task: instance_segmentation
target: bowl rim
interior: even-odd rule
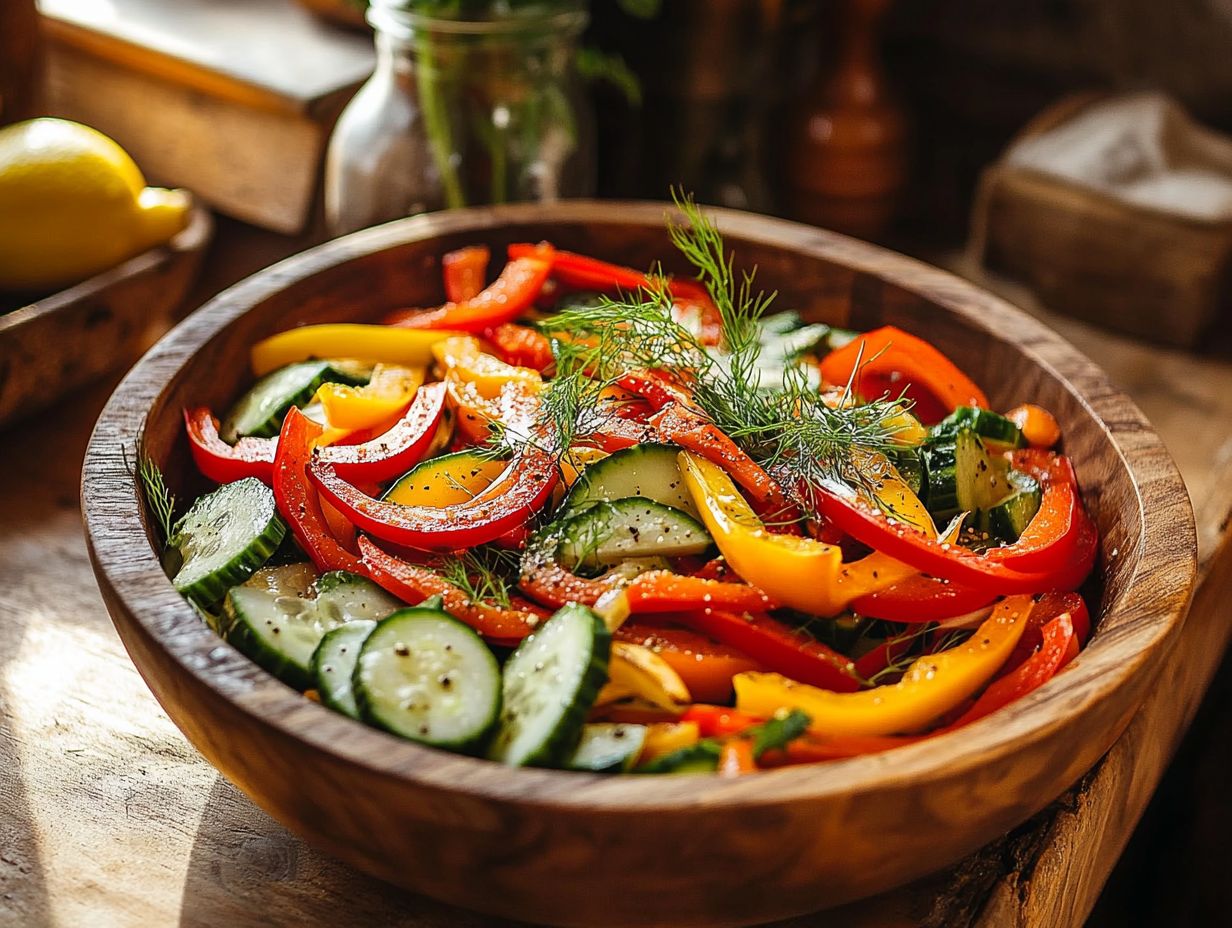
[[[556,203],[477,207],[402,219],[324,243],[256,273],[214,297],[160,340],[122,380],[99,417],[88,447],[82,477],[82,504],[89,553],[115,622],[117,606],[186,673],[255,722],[371,773],[434,789],[531,806],[622,812],[678,813],[704,806],[752,808],[795,800],[819,801],[965,773],[1044,741],[1120,688],[1157,650],[1171,646],[1192,598],[1197,563],[1194,521],[1188,493],[1170,456],[1133,401],[1115,389],[1097,366],[1045,325],[1000,298],[954,275],[889,250],[818,228],[734,210],[705,207],[727,235],[844,265],[936,302],[975,329],[990,333],[1011,323],[1020,351],[1063,385],[1107,432],[1131,478],[1140,521],[1137,564],[1117,598],[1106,611],[1126,618],[1111,642],[1096,633],[1078,661],[1059,677],[1000,711],[960,730],[882,753],[762,772],[747,777],[615,777],[568,771],[508,767],[415,744],[367,727],[313,702],[268,674],[214,634],[167,580],[149,540],[134,477],[120,458],[141,444],[146,416],[171,380],[201,345],[270,295],[320,271],[395,246],[455,234],[537,222],[661,225],[671,205],[663,202],[571,200]],[[1151,584],[1139,583],[1143,564],[1152,564]],[[1065,692],[1062,712],[1055,698]]]

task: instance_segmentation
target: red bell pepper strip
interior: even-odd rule
[[[577,437],[578,441],[593,445],[609,453],[637,445],[655,441],[657,435],[655,429],[648,424],[614,415],[603,417],[593,428]]]
[[[841,386],[851,382],[856,393],[870,400],[886,393],[887,379],[892,385],[891,394],[901,389],[917,404],[916,413],[931,397],[948,413],[963,405],[985,408],[989,405],[985,394],[949,359],[928,342],[893,326],[886,326],[859,336],[821,360],[820,369],[825,382]]]
[[[633,293],[643,289],[656,290],[662,285],[663,278],[652,277],[634,269],[567,251],[555,250],[553,257],[552,276],[563,284],[574,289],[607,292],[622,291]],[[701,338],[704,344],[718,344],[722,336],[721,316],[706,287],[698,281],[668,277],[666,281],[668,293],[679,302],[700,309],[702,324]],[[520,243],[509,246],[508,254],[511,260],[527,256],[544,246]]]
[[[499,357],[507,363],[515,366],[526,367],[543,372],[549,369],[554,363],[550,340],[536,329],[514,323],[506,323],[484,331],[484,336],[496,349]]]
[[[446,406],[446,387],[442,381],[420,386],[413,401],[401,419],[385,433],[362,444],[348,445],[334,445],[321,449],[318,455],[320,460],[333,466],[340,477],[352,481],[366,481],[383,482],[402,475],[420,462],[432,445]]]
[[[1042,629],[1042,642],[1039,649],[1010,673],[993,682],[967,711],[949,726],[948,730],[969,724],[1026,695],[1050,680],[1065,664],[1072,644],[1075,640],[1075,631],[1070,614],[1064,613],[1049,621]]]
[[[969,550],[933,539],[899,522],[891,522],[883,514],[857,499],[848,498],[831,489],[821,488],[813,495],[820,513],[858,541],[890,557],[901,561],[921,571],[983,592],[996,594],[1033,593],[1056,589],[1059,579],[1048,573],[1031,573],[1018,570]]]
[[[763,512],[789,512],[792,507],[779,485],[729,437],[696,411],[673,402],[651,418],[650,423],[663,440],[674,443],[703,457],[725,470],[750,496]]]
[[[360,536],[359,548],[370,578],[389,593],[412,605],[416,605],[434,594],[442,596],[444,609],[488,639],[504,643],[518,642],[534,630],[549,615],[545,610],[521,600],[513,600],[509,608],[473,600],[463,591],[427,567],[410,563],[384,550],[367,537]]]
[[[324,571],[345,570],[364,575],[366,571],[359,558],[345,547],[331,534],[316,491],[308,480],[306,468],[311,460],[313,441],[323,433],[321,427],[307,418],[297,408],[292,408],[284,420],[278,441],[273,470],[273,490],[279,511],[290,527],[296,540],[318,569]]]
[[[549,497],[559,478],[555,456],[544,449],[528,445],[512,460],[507,468],[489,487],[467,502],[442,508],[427,506],[410,506],[387,502],[367,495],[339,476],[334,466],[315,457],[308,467],[309,475],[324,497],[360,528],[378,538],[404,547],[428,550],[454,550],[494,541],[531,518]]]
[[[764,722],[763,718],[725,706],[694,703],[679,718],[679,722],[692,722],[697,724],[700,737],[723,737],[739,733]]]
[[[206,407],[183,410],[191,454],[198,469],[205,477],[217,483],[228,483],[247,477],[255,477],[268,485],[272,483],[277,441],[271,438],[242,437],[233,447],[222,440],[218,431],[218,421]]]
[[[1090,631],[1090,614],[1082,596],[1073,592],[1045,594],[1038,599],[1030,615],[1021,637],[1002,670],[1003,674],[1011,672],[1030,658],[1042,644],[1043,629],[1046,624],[1062,615],[1069,615],[1074,632],[1073,639],[1075,650],[1087,641]]]
[[[912,635],[900,635],[886,640],[854,661],[854,669],[857,676],[862,679],[867,681],[888,667],[896,660],[908,651],[912,644]]]
[[[859,615],[903,623],[919,623],[940,621],[969,613],[991,604],[997,597],[996,593],[964,586],[923,574],[917,574],[884,590],[856,598],[851,604],[851,609]]]
[[[483,290],[486,273],[490,257],[490,251],[487,246],[477,245],[465,247],[448,253],[442,259],[444,288],[447,301],[456,304],[473,299]]]
[[[446,391],[443,382],[422,386],[402,417],[388,430],[359,444],[336,444],[318,451],[319,460],[334,465],[340,476],[352,481],[382,482],[403,474],[420,461],[431,445],[445,408]],[[217,421],[206,407],[184,411],[191,453],[198,468],[204,476],[221,484],[250,476],[271,484],[278,443],[276,439],[243,437],[232,447],[219,437]]]
[[[399,310],[386,318],[387,324],[412,328],[446,329],[467,332],[477,332],[512,321],[530,307],[546,281],[551,265],[550,251],[510,261],[495,282],[470,299],[459,302],[449,302],[434,310]]]
[[[1081,523],[1087,519],[1077,488],[1077,483],[1072,466],[1067,458],[1037,449],[1024,449],[1013,453],[1012,464],[1014,468],[1037,479],[1043,490],[1039,509],[1015,543],[991,550],[987,555],[990,560],[998,561],[1022,570],[1054,570],[1071,563],[1077,555],[1089,553],[1079,549],[1082,534]],[[1086,563],[1086,572],[1090,571],[1091,563]],[[1094,552],[1089,552],[1093,562]]]
[[[838,692],[851,692],[860,688],[860,683],[854,674],[854,666],[851,660],[820,642],[772,618],[762,615],[746,616],[719,609],[703,609],[688,613],[684,620],[690,626],[722,642],[738,649],[762,665],[799,682]]]

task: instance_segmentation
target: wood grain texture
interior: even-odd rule
[[[194,280],[214,225],[207,209],[195,205],[188,226],[165,245],[151,249],[81,283],[0,316],[0,426],[41,409],[65,393],[137,358],[167,327]]]
[[[284,262],[223,294],[171,334],[126,379],[98,422],[83,483],[89,538],[103,593],[127,648],[167,711],[198,749],[260,805],[320,846],[371,873],[472,908],[563,924],[733,924],[809,911],[902,883],[951,862],[1038,811],[1091,766],[1128,722],[1174,641],[1194,582],[1192,519],[1185,490],[1166,452],[1133,404],[1060,338],[984,291],[906,258],[820,231],[742,214],[719,213],[720,223],[742,261],[761,266],[762,281],[810,316],[866,326],[889,321],[924,333],[986,385],[997,406],[1031,397],[1057,413],[1103,540],[1103,608],[1098,634],[1071,670],[1030,697],[960,734],[873,757],[746,778],[608,779],[549,771],[512,771],[396,741],[304,701],[211,636],[169,586],[153,556],[121,449],[133,447],[144,423],[144,446],[182,488],[188,478],[177,418],[185,401],[225,404],[241,385],[222,376],[255,338],[296,322],[373,317],[393,305],[438,300],[435,260],[450,246],[541,238],[645,267],[668,253],[660,205],[574,203],[551,207],[513,207],[422,217],[357,234]]]

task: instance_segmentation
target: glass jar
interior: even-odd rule
[[[335,235],[427,210],[514,201],[545,201],[592,194],[595,180],[593,113],[580,85],[575,65],[578,38],[587,21],[585,5],[577,0],[552,0],[484,19],[447,18],[412,12],[416,0],[373,0],[367,16],[376,33],[377,69],[342,112],[328,146],[325,176],[325,220]]]

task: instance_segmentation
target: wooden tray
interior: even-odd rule
[[[168,326],[196,276],[214,224],[207,209],[196,204],[187,227],[165,245],[149,250],[81,283],[0,316],[0,426],[37,411],[60,396],[139,356]]]
[[[743,777],[607,778],[554,771],[512,770],[399,741],[306,701],[221,642],[202,624],[162,574],[124,451],[140,442],[178,488],[192,480],[179,415],[187,402],[223,406],[242,388],[245,353],[253,340],[297,322],[373,319],[388,307],[439,300],[439,256],[458,245],[542,239],[642,267],[669,256],[661,204],[572,203],[469,210],[405,220],[329,243],[248,279],[184,322],[131,372],[103,412],[88,451],[83,483],[88,542],[105,601],[129,652],[161,704],[199,750],[263,808],[325,849],[375,875],[453,903],[496,914],[567,925],[737,925],[800,913],[879,891],[943,867],[1029,817],[1075,781],[1116,740],[1152,683],[1189,605],[1195,567],[1192,511],[1173,463],[1135,406],[1062,339],[991,294],[918,262],[820,230],[734,212],[715,211],[741,263],[760,265],[762,283],[807,316],[862,328],[889,322],[924,333],[986,386],[997,407],[1032,398],[1059,415],[1087,502],[1101,530],[1103,595],[1096,636],[1068,671],[1025,699],[960,732],[877,756]]]

